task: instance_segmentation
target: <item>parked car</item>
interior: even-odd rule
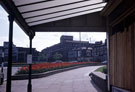
[[[102,61],[104,62],[100,62],[103,64],[107,64],[107,61]]]
[[[8,62],[3,62],[3,64],[4,67],[7,67],[8,66]],[[2,65],[2,64],[0,64],[1,67]]]

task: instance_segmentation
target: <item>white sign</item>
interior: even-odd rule
[[[27,64],[32,64],[32,56],[33,55],[29,54],[27,56]]]

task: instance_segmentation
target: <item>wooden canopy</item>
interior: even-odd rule
[[[91,13],[98,12],[102,10],[106,4],[105,0],[1,0],[0,3],[9,14],[13,14],[15,17],[15,19],[19,26],[23,29],[26,34],[28,34],[31,32],[34,36],[35,32],[58,31],[72,31],[70,32],[77,31],[101,31],[101,32],[105,31],[103,25],[105,25],[104,20],[98,13],[92,15]],[[88,16],[90,13],[91,18]],[[98,18],[99,22],[94,22],[97,21]],[[95,25],[97,26],[93,26],[92,23]],[[81,16],[82,17],[77,17],[77,16]]]

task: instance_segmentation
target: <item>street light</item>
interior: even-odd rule
[[[30,42],[30,46],[29,50],[30,50],[28,55],[27,58],[27,62],[29,65],[29,73],[28,86],[27,92],[32,92],[32,85],[31,80],[32,66],[32,42],[33,36],[32,38],[31,33],[29,37]]]

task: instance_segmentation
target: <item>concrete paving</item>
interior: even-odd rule
[[[21,67],[12,67],[12,75],[14,75],[20,68]],[[3,68],[4,76],[5,81],[7,77],[7,67],[5,67]],[[0,69],[1,71],[1,67]]]
[[[100,92],[102,91],[98,88],[96,86],[91,80],[89,76],[89,73],[102,66],[91,66],[89,67],[85,67],[72,70],[56,74],[46,77],[37,79],[33,79],[32,82],[32,92]],[[19,80],[17,81],[12,81],[12,92],[27,92],[27,87],[28,81],[26,80]],[[5,87],[6,83],[3,84],[5,85],[0,86],[0,92],[5,92]]]

